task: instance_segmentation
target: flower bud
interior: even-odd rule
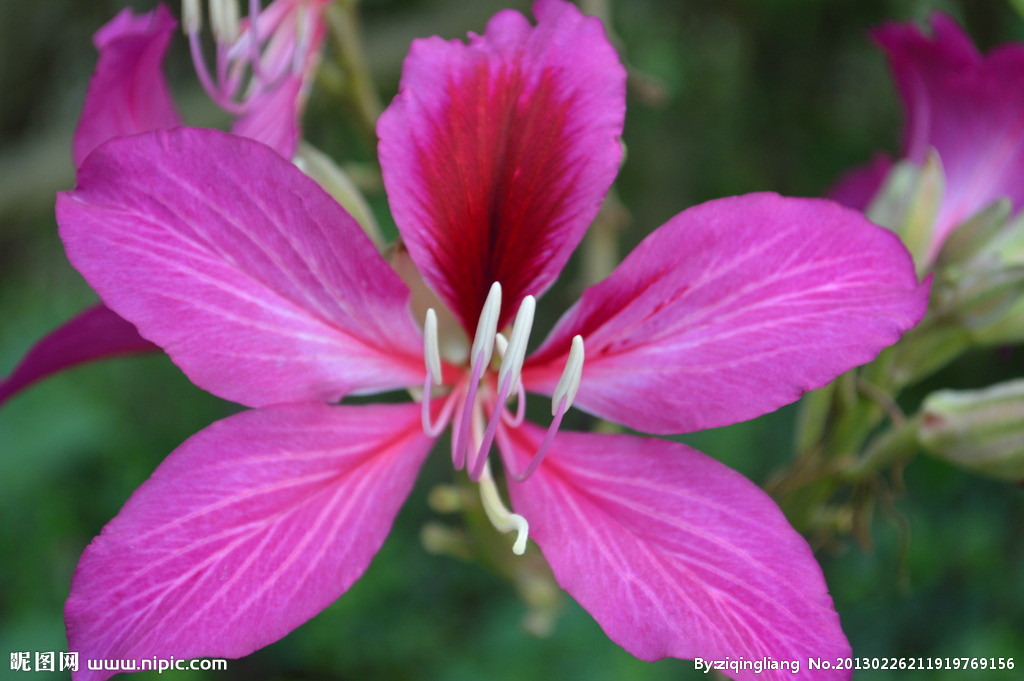
[[[1024,480],[1024,379],[994,385],[981,390],[965,391],[944,390],[932,393],[924,402],[918,436],[922,448],[936,456],[978,473],[1005,480],[1018,481]]]
[[[877,196],[866,212],[867,217],[874,222],[890,229],[898,234],[912,255],[920,273],[927,269],[929,252],[945,186],[945,178],[941,162],[937,154],[932,149],[921,165],[905,160],[894,165]]]

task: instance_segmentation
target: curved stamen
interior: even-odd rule
[[[458,396],[458,391],[454,392],[447,397],[436,423],[431,423],[431,372],[428,367],[427,375],[424,382],[421,406],[421,421],[424,432],[430,437],[438,437],[447,426],[450,421]]]
[[[480,478],[484,459],[488,456],[498,424],[504,411],[504,406],[512,387],[519,383],[519,378],[533,321],[535,308],[535,298],[529,295],[524,298],[517,313],[509,341],[504,349],[503,356],[498,375],[499,390],[481,443],[474,458],[469,462],[469,476],[472,481]]]
[[[560,401],[555,411],[554,417],[547,431],[543,440],[527,466],[520,472],[516,473],[509,466],[508,473],[518,482],[523,482],[529,478],[537,468],[543,460],[553,440],[559,429],[563,417],[568,408],[565,397],[563,397]]]
[[[188,38],[191,58],[199,81],[207,95],[221,108],[234,115],[240,115],[245,112],[245,107],[231,101],[231,95],[223,90],[215,83],[207,65],[200,38],[201,23],[198,0],[190,0],[183,7],[183,25]],[[218,44],[217,49],[219,54],[222,47]]]
[[[525,416],[525,407],[526,395],[525,390],[521,382],[516,385],[517,395],[517,407],[516,414],[513,418],[503,409],[501,413],[502,419],[509,426],[515,428],[522,424]],[[498,333],[496,336],[496,345],[500,356],[504,359],[508,346],[508,342],[502,334]]]
[[[441,359],[438,346],[437,318],[434,310],[430,307],[426,314],[424,325],[424,360],[426,368],[421,406],[421,419],[424,432],[431,437],[439,436],[447,424],[454,406],[454,400],[449,397],[436,424],[432,424],[430,419],[431,409],[430,405],[432,384],[437,385],[442,385],[442,372]]]
[[[487,516],[492,524],[499,532],[506,533],[514,530],[518,533],[512,549],[516,555],[524,555],[528,538],[529,524],[523,516],[510,512],[505,506],[498,492],[491,473],[489,465],[485,459],[479,482],[482,505]]]
[[[583,338],[577,334],[573,339],[569,355],[562,375],[553,393],[552,400],[553,419],[546,433],[544,438],[530,462],[523,471],[516,473],[509,466],[509,473],[517,482],[523,482],[531,476],[543,460],[560,426],[563,416],[571,405],[577,393],[581,379],[584,356],[584,349]]]
[[[472,372],[466,399],[463,405],[459,427],[455,432],[452,453],[455,470],[461,470],[465,465],[470,419],[475,404],[478,387],[482,376],[492,357],[501,305],[501,285],[494,281],[487,297],[480,316],[470,355]]]

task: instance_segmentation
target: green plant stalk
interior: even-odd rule
[[[381,102],[372,78],[364,51],[357,5],[359,0],[337,0],[328,10],[327,15],[329,26],[334,38],[337,60],[342,70],[347,77],[347,95],[356,110],[360,124],[364,131],[371,139],[376,140],[376,122],[383,109]]]

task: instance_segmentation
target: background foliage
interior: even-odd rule
[[[633,80],[625,136],[629,154],[616,188],[630,217],[620,239],[623,253],[680,209],[711,198],[757,190],[812,196],[821,195],[845,167],[867,160],[877,147],[897,151],[900,114],[883,60],[864,32],[886,19],[922,19],[936,7],[955,15],[983,48],[1024,37],[1024,22],[1006,1],[844,0],[635,0],[611,4],[612,23],[624,58],[643,78]],[[0,652],[65,650],[61,608],[81,550],[165,456],[187,436],[238,408],[197,390],[163,355],[98,363],[49,380],[15,399],[0,412]],[[639,662],[608,641],[594,621],[568,598],[551,636],[537,639],[521,629],[524,610],[507,581],[482,567],[423,550],[418,537],[424,522],[442,520],[427,507],[427,491],[453,476],[443,456],[430,461],[382,552],[347,595],[284,640],[230,666],[228,672],[165,674],[160,679],[512,679],[527,678],[662,679],[697,678],[690,661]],[[977,478],[921,456],[905,470],[905,494],[874,520],[872,548],[843,541],[818,554],[856,656],[1017,656],[1018,671],[1024,667],[1024,496],[1020,488]],[[0,10],[0,372],[6,373],[32,341],[96,299],[64,258],[52,212],[54,191],[73,185],[70,139],[95,57],[89,38],[123,3],[54,0],[38,3],[3,1]],[[503,5],[529,9],[522,1],[366,0],[361,7],[368,58],[384,102],[396,90],[400,64],[412,38],[436,33],[451,39],[482,28],[487,18]],[[794,410],[790,408],[749,423],[683,438],[761,483],[789,454]],[[326,91],[313,97],[307,119],[308,138],[338,160],[373,166],[373,147],[344,105]],[[1024,373],[1024,349],[1011,347],[969,356],[930,380],[929,386],[978,387]],[[170,59],[170,74],[192,123],[217,122],[190,75],[183,40],[177,40]],[[558,286],[540,304],[537,339],[579,291],[579,263],[574,261]],[[905,672],[899,677],[963,680],[970,672]],[[895,673],[863,672],[857,679],[883,681]],[[386,223],[385,204],[380,193],[371,198]],[[1014,678],[988,671],[980,679]]]

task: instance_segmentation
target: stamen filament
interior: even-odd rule
[[[447,426],[451,418],[455,403],[457,402],[456,391],[447,397],[436,424],[432,424],[430,419],[431,409],[431,372],[429,366],[424,382],[421,405],[421,419],[424,432],[430,437],[438,437]]]
[[[522,472],[515,473],[506,461],[506,468],[509,475],[517,482],[523,482],[528,479],[542,462],[553,440],[559,429],[563,417],[568,408],[566,397],[563,396],[558,405],[552,422],[549,427],[544,438],[530,462]]]
[[[203,52],[198,30],[195,30],[188,33],[190,51],[194,67],[198,78],[202,86],[210,98],[219,105],[222,106],[226,103],[224,98],[213,81],[206,63],[206,59]]]
[[[489,464],[485,459],[479,482],[482,505],[487,516],[492,524],[499,532],[508,533],[514,530],[518,533],[512,549],[516,555],[523,555],[526,548],[529,529],[529,524],[523,516],[510,512],[505,506],[498,492],[492,476]]]
[[[505,401],[509,393],[509,379],[507,375],[505,379],[500,385],[498,395],[493,407],[487,426],[474,458],[470,459],[468,473],[470,480],[475,481],[479,480],[482,473],[482,469],[486,462],[504,407]]]
[[[465,466],[468,446],[467,442],[471,414],[474,408],[479,384],[484,371],[489,364],[493,353],[501,304],[501,287],[499,282],[493,282],[480,315],[470,354],[472,373],[461,415],[459,428],[455,433],[452,452],[454,468],[459,471]]]
[[[516,384],[517,396],[517,411],[514,417],[508,416],[506,411],[503,408],[501,412],[502,420],[509,426],[515,428],[522,424],[525,416],[525,407],[526,395],[525,390],[521,382]],[[496,334],[496,345],[500,356],[504,359],[509,343],[501,333]]]
[[[250,60],[253,77],[257,82],[261,80],[261,69],[262,71],[260,44],[258,33],[258,18],[261,7],[261,0],[249,0],[249,12],[248,39],[250,54]]]
[[[452,450],[453,464],[455,470],[462,470],[465,465],[468,445],[469,430],[472,413],[474,409],[479,384],[486,362],[483,361],[482,352],[473,363],[472,375],[467,389],[467,393],[461,411],[459,428],[454,434]]]
[[[526,395],[525,390],[521,382],[517,386],[517,409],[514,417],[506,417],[507,411],[502,410],[502,417],[506,424],[513,428],[519,427],[523,423],[525,416],[525,409]]]

